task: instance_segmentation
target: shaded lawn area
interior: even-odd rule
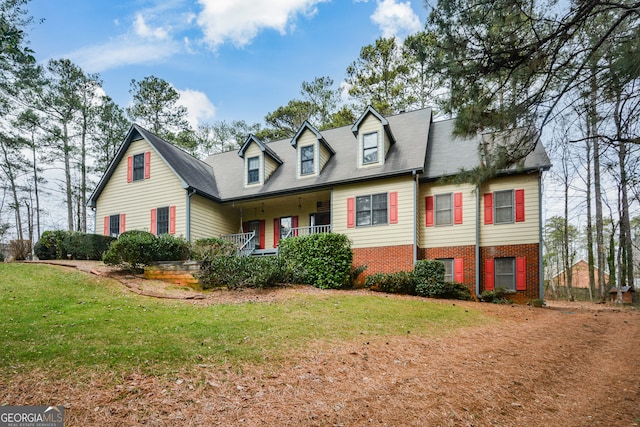
[[[218,304],[199,305],[183,301],[153,299],[130,293],[115,281],[53,266],[28,264],[0,264],[0,374],[7,376],[39,368],[55,376],[63,377],[73,372],[105,371],[126,372],[138,370],[148,374],[160,375],[191,366],[205,364],[240,367],[247,364],[279,363],[289,354],[311,345],[329,345],[356,339],[406,335],[433,336],[445,334],[462,327],[490,322],[492,318],[472,309],[418,299],[386,298],[382,295],[356,295],[347,291],[317,296],[306,295],[271,303]]]

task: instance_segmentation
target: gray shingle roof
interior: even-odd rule
[[[454,175],[462,170],[470,170],[480,165],[480,154],[478,150],[481,139],[480,137],[466,138],[457,137],[453,136],[454,119],[432,122],[429,140],[429,145],[424,178],[431,179]],[[533,151],[527,155],[522,166],[519,171],[550,169],[551,163],[539,138]],[[517,171],[514,167],[511,171]]]
[[[424,168],[431,115],[431,109],[424,109],[392,116],[386,117],[396,141],[389,150],[384,165],[357,169],[358,142],[352,131],[352,126],[346,126],[321,132],[326,142],[332,147],[336,154],[332,156],[319,176],[296,179],[296,149],[292,147],[290,139],[275,141],[267,144],[269,148],[279,156],[283,162],[262,186],[245,188],[243,184],[244,163],[236,151],[222,153],[210,156],[205,161],[212,167],[221,199],[226,200],[239,200],[293,192],[324,188],[343,183],[408,174],[414,171],[422,172]]]

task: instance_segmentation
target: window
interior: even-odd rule
[[[169,207],[164,207],[162,208],[157,208],[156,227],[156,233],[157,235],[169,233]]]
[[[251,232],[251,231],[255,232],[254,243],[255,241],[255,248],[258,249],[263,249],[261,243],[260,239],[261,233],[260,220],[251,220],[253,221],[248,221],[247,225],[247,229],[246,232]]]
[[[145,154],[141,153],[133,156],[133,181],[142,180],[145,178]]]
[[[116,215],[111,215],[109,218],[109,235],[113,237],[118,237],[120,233],[120,215],[118,214]]]
[[[301,147],[301,167],[300,171],[301,175],[308,175],[314,173],[314,147],[312,146]]]
[[[435,195],[435,225],[452,225],[452,194],[443,194],[441,195]]]
[[[388,220],[387,209],[387,194],[385,193],[356,197],[356,226],[364,226],[386,224]]]
[[[248,175],[247,184],[259,183],[259,157],[255,156],[257,157],[252,157],[248,159]]]
[[[443,262],[445,268],[444,281],[447,282],[453,282],[454,280],[454,262],[453,258],[448,258],[444,259],[439,259],[437,260]]]
[[[508,223],[513,223],[513,190],[506,190],[504,191],[497,191],[494,193],[495,217],[495,224]]]
[[[289,235],[293,227],[293,224],[292,217],[281,217],[280,220],[280,239],[283,239],[287,237],[291,237]]]
[[[497,288],[502,287],[511,290],[515,290],[515,258],[509,257],[511,258],[495,258],[495,287]]]
[[[363,159],[362,164],[378,163],[378,132],[366,134],[363,137]]]

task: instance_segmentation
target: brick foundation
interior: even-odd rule
[[[360,278],[362,279],[367,276],[376,273],[392,273],[402,271],[412,271],[414,267],[414,258],[413,245],[401,245],[397,246],[393,246],[366,248],[353,248],[353,266],[357,268],[363,265],[367,265],[367,269],[363,273]]]
[[[527,287],[526,291],[517,291],[509,297],[514,301],[521,304],[529,302],[530,300],[539,298],[539,244],[524,244],[522,245],[511,245],[487,247],[480,248],[480,294],[485,290],[484,269],[484,260],[489,258],[512,257],[526,257],[527,271]],[[475,261],[475,246],[469,245],[467,246],[433,248],[420,248],[418,251],[418,259],[463,258],[464,266],[464,279],[463,284],[467,286],[473,296],[475,293],[475,283],[476,279],[475,270],[476,266]]]
[[[527,289],[524,291],[517,291],[508,298],[517,303],[526,303],[531,300],[539,298],[539,285],[540,281],[539,274],[539,244],[523,244],[521,245],[509,245],[503,246],[481,247],[480,250],[481,260],[504,257],[526,257],[526,281]],[[480,292],[485,291],[484,269],[484,260],[480,266]]]

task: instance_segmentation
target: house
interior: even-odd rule
[[[589,268],[588,263],[582,259],[573,264],[571,268],[572,276],[571,284],[573,288],[580,288],[589,289]],[[551,278],[556,286],[557,287],[566,287],[566,278],[565,269]],[[605,271],[604,275],[605,283],[609,283],[609,276]],[[597,279],[598,275],[599,269],[594,266],[594,275]]]
[[[463,283],[475,294],[500,286],[514,290],[514,300],[524,301],[541,297],[541,175],[551,164],[537,135],[532,142],[535,147],[522,162],[477,188],[470,184],[445,183],[442,178],[476,166],[484,159],[478,154],[480,145],[487,147],[486,136],[464,139],[453,137],[453,120],[433,121],[430,108],[385,117],[369,106],[353,125],[320,131],[306,121],[293,138],[266,143],[251,134],[239,150],[212,155],[202,162],[137,125],[132,126],[117,154],[91,196],[89,204],[95,210],[97,231],[116,236],[125,230],[136,229],[181,235],[192,241],[203,237],[222,236],[233,238],[250,253],[267,254],[276,251],[280,239],[288,236],[327,231],[346,234],[351,239],[355,266],[367,265],[366,274],[412,270],[416,259],[440,259],[445,263],[447,279]]]

